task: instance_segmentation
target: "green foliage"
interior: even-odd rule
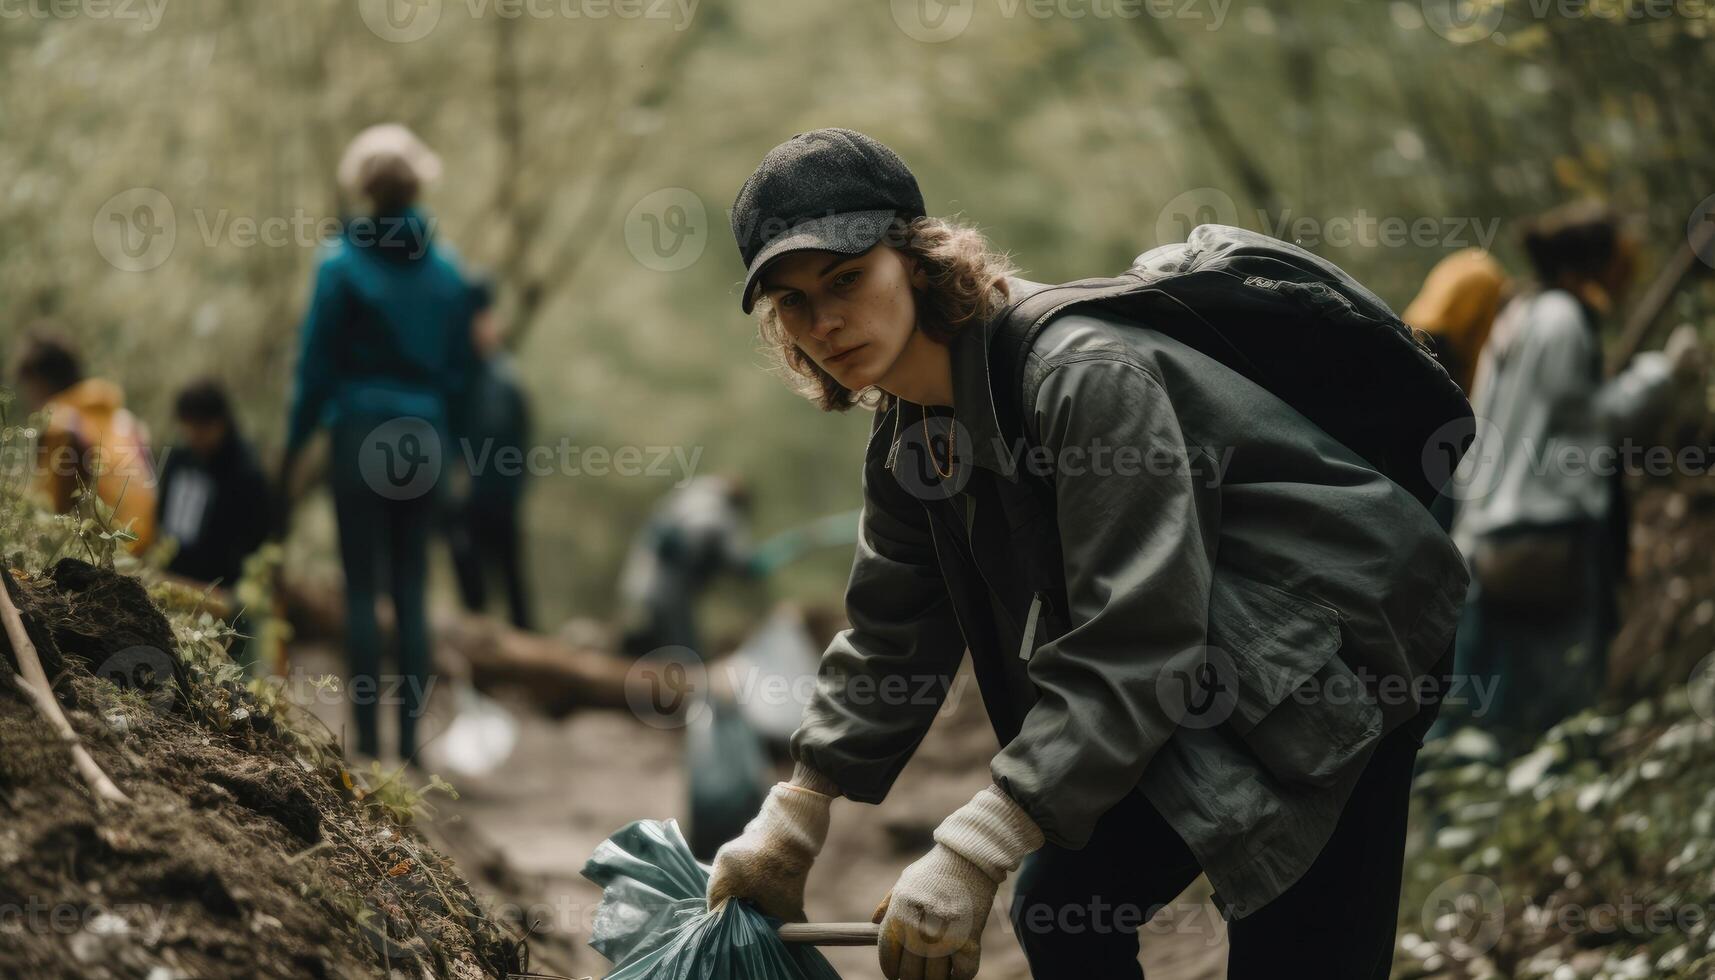
[[[1556,725],[1525,756],[1503,762],[1473,729],[1427,746],[1420,757],[1427,769],[1414,784],[1414,825],[1432,828],[1407,857],[1400,956],[1395,975],[1550,977],[1581,976],[1646,976],[1674,980],[1709,976],[1715,931],[1706,911],[1715,886],[1715,848],[1709,845],[1715,793],[1711,785],[1715,724],[1694,707],[1692,690],[1680,685],[1656,702],[1642,700],[1621,715],[1586,712]]]
[[[1185,195],[1212,188],[1231,201],[1233,222],[1293,236],[1308,218],[1312,246],[1402,307],[1437,258],[1488,236],[1512,269],[1523,269],[1509,222],[1572,196],[1603,194],[1641,218],[1649,273],[1682,244],[1695,207],[1715,190],[1715,104],[1705,92],[1710,22],[1687,4],[1494,2],[1475,4],[1477,30],[1437,30],[1434,3],[1149,3],[1142,18],[1032,16],[1042,5],[977,2],[965,32],[939,44],[912,37],[895,18],[903,3],[697,3],[688,21],[562,16],[569,4],[530,4],[549,16],[503,17],[507,4],[446,2],[427,36],[399,44],[376,34],[349,0],[261,4],[222,0],[175,0],[155,25],[89,16],[9,20],[0,38],[0,86],[21,96],[0,102],[0,170],[0,345],[35,319],[50,318],[84,342],[95,370],[126,384],[136,408],[164,437],[174,389],[194,375],[218,373],[240,394],[242,417],[265,451],[276,452],[318,230],[342,208],[331,176],[345,139],[370,122],[404,120],[443,155],[446,176],[427,196],[441,235],[500,281],[500,319],[512,325],[535,409],[538,446],[671,446],[701,452],[697,470],[746,472],[760,501],[758,536],[856,505],[864,413],[826,419],[763,372],[753,325],[738,314],[732,289],[742,275],[727,225],[728,203],[763,151],[789,134],[825,124],[866,129],[900,149],[919,176],[931,213],[958,214],[985,229],[1038,280],[1109,273],[1198,213],[1177,214]],[[625,476],[554,464],[528,498],[531,569],[547,622],[571,613],[606,616],[624,547],[651,503],[685,474]],[[135,187],[156,190],[172,204],[177,236],[170,255],[146,272],[115,268],[96,247],[111,199]],[[633,210],[668,188],[690,195],[696,260],[670,271],[646,263],[647,224]],[[777,579],[773,590],[806,599],[838,594],[850,553],[832,548]],[[1437,222],[1431,243],[1340,243],[1335,225],[1365,218]],[[333,523],[320,503],[300,519],[294,549],[330,561]],[[1713,304],[1708,285],[1682,291],[1667,318],[1702,320]],[[775,595],[728,594],[721,608],[759,609]]]

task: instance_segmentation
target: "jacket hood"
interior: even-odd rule
[[[342,232],[342,239],[349,247],[387,260],[404,261],[418,261],[429,254],[436,224],[433,217],[414,207],[394,213],[358,216],[348,220]]]

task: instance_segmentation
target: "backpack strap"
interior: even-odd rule
[[[1082,307],[1108,307],[1115,315],[1135,320],[1151,306],[1160,306],[1170,312],[1197,320],[1205,344],[1219,348],[1218,359],[1261,383],[1262,374],[1244,351],[1216,326],[1164,286],[1161,279],[1147,279],[1133,271],[1116,277],[1086,279],[1040,288],[1013,302],[996,315],[1000,320],[990,341],[990,376],[1000,380],[1002,388],[994,393],[996,411],[1004,434],[1016,445],[1027,441],[1023,418],[1024,384],[1030,349],[1043,329],[1057,316]]]
[[[1023,387],[1029,352],[1037,337],[1054,316],[1068,308],[1135,289],[1141,281],[1135,276],[1126,275],[1112,278],[1092,278],[1038,288],[1011,302],[995,315],[997,322],[989,341],[989,362],[996,413],[1004,436],[1014,445],[1022,445],[1027,436],[1023,422]]]

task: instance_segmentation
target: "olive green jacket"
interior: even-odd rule
[[[1082,313],[1051,321],[1031,348],[1023,388],[1025,443],[1008,445],[997,416],[987,352],[992,327],[966,329],[951,342],[955,414],[900,401],[877,414],[864,465],[861,532],[845,598],[850,627],[836,636],[821,659],[817,687],[791,743],[793,757],[832,778],[847,798],[879,803],[930,727],[967,648],[1002,749],[990,764],[993,777],[1058,846],[1081,848],[1101,816],[1129,792],[1142,792],[1197,855],[1228,915],[1241,918],[1276,897],[1301,876],[1321,850],[1379,737],[1420,716],[1418,681],[1444,662],[1468,580],[1459,554],[1420,502],[1274,396],[1224,365],[1156,331]]]

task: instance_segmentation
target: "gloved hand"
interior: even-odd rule
[[[1701,378],[1708,356],[1696,327],[1688,323],[1679,325],[1672,331],[1663,348],[1675,378],[1683,383],[1693,383]]]
[[[731,896],[750,900],[763,912],[786,921],[804,921],[804,892],[810,866],[824,843],[828,831],[831,803],[838,790],[832,780],[799,762],[790,781],[775,784],[757,815],[748,823],[740,836],[722,846],[716,855],[706,896],[711,909]]]
[[[1034,821],[997,786],[991,785],[936,827],[932,851],[906,868],[871,918],[881,926],[877,944],[882,972],[890,980],[907,978],[971,980],[979,966],[981,935],[1001,882],[1031,852],[1044,845],[1044,836]]]

